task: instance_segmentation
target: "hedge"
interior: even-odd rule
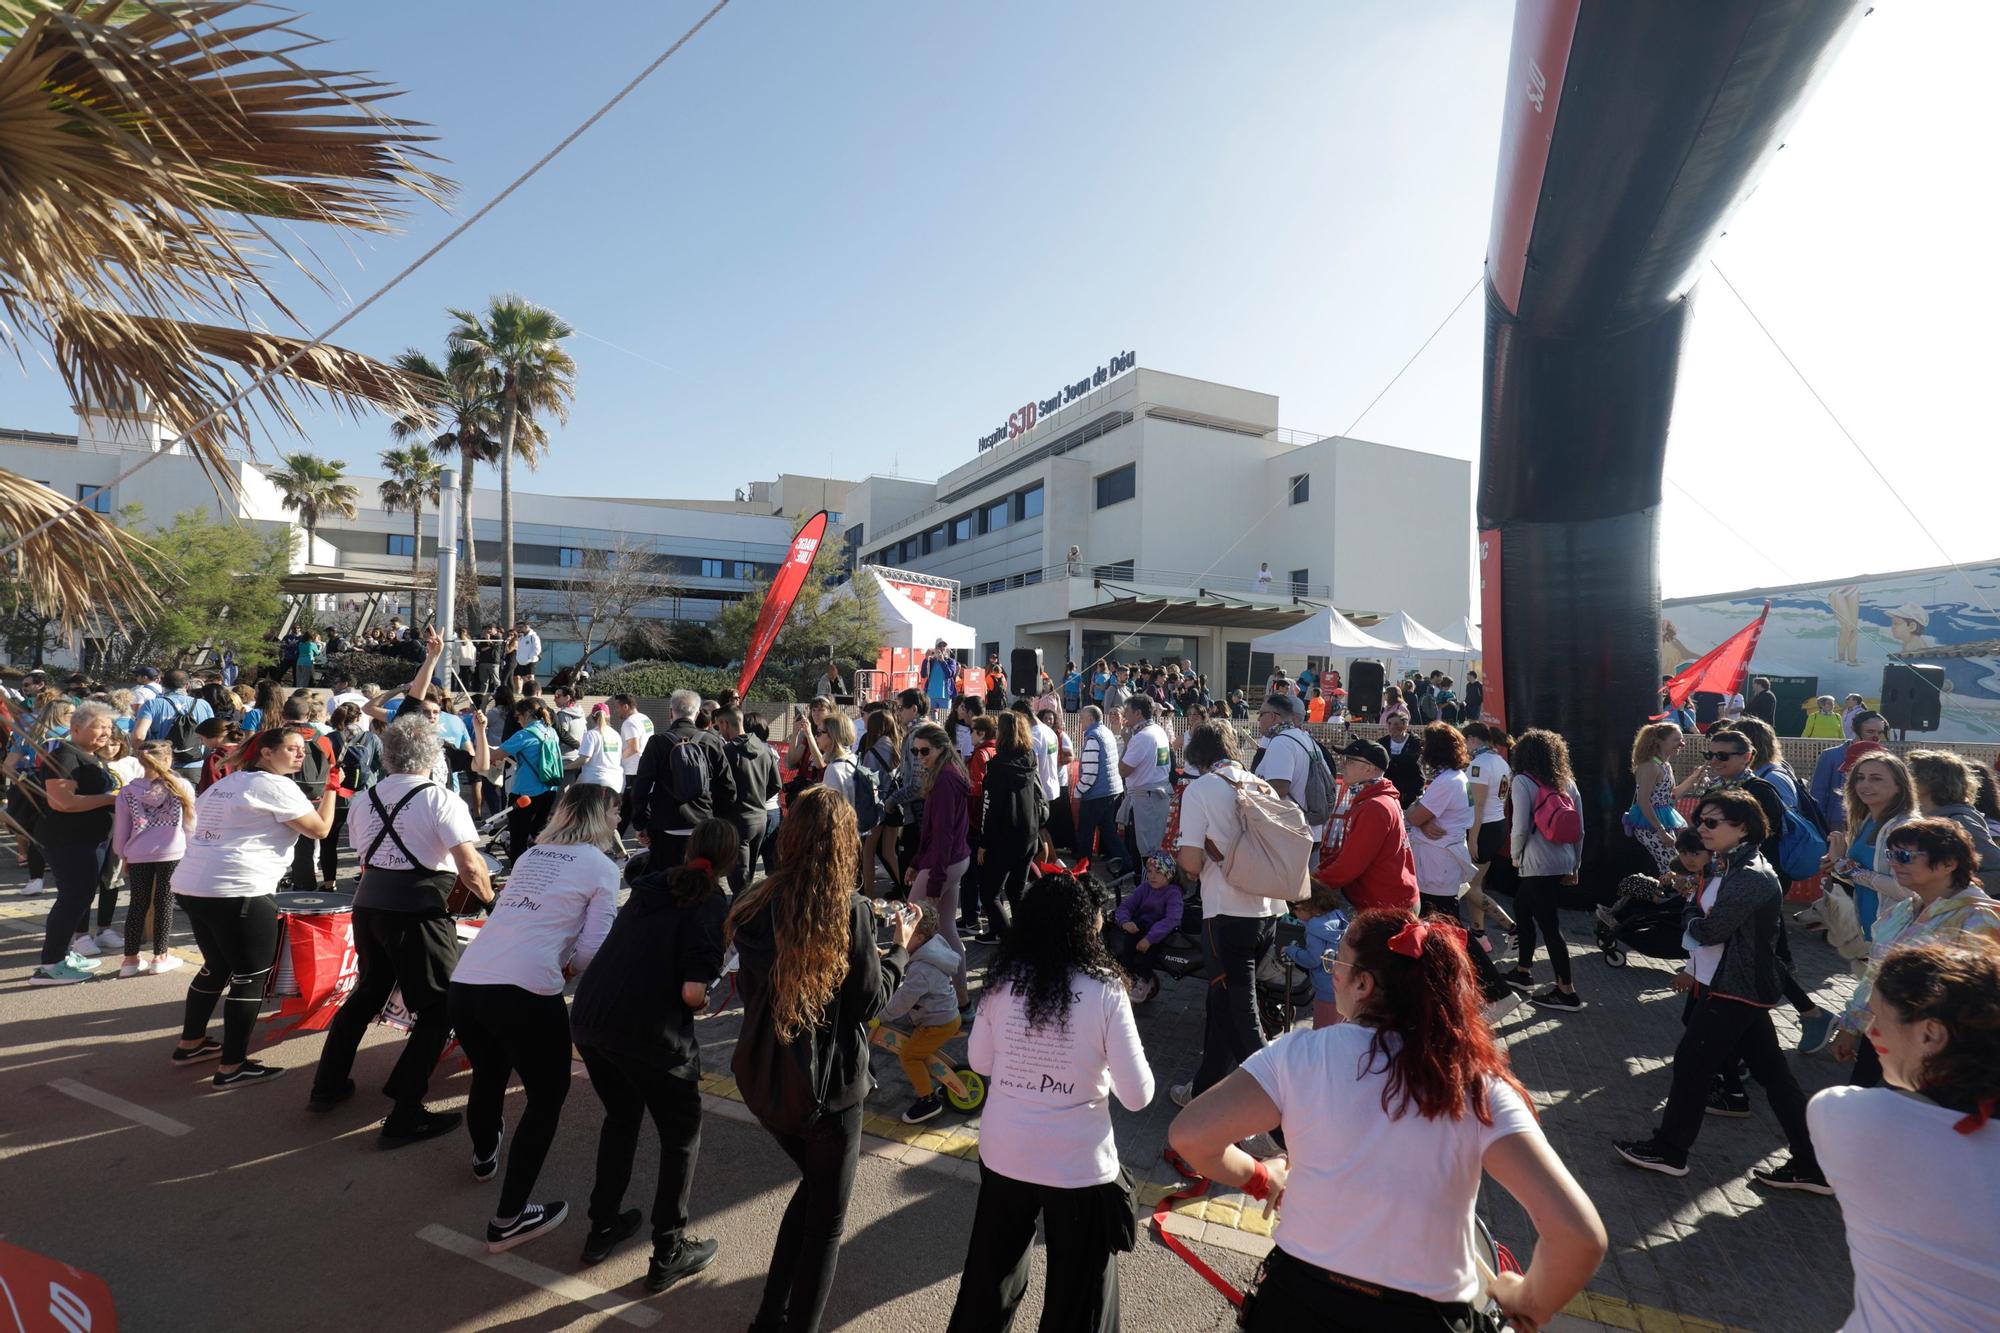
[[[337,676],[347,676],[357,685],[372,683],[385,690],[404,686],[415,673],[420,662],[401,659],[382,654],[359,652],[346,652],[329,655],[315,667],[315,679],[322,686],[329,685]],[[285,683],[289,684],[292,678],[288,670],[282,674]]]
[[[713,698],[736,685],[737,673],[726,669],[705,667],[682,662],[641,660],[591,676],[589,691],[592,695],[626,693],[638,697],[663,698],[679,689],[693,690],[705,698]],[[761,679],[752,686],[751,697],[756,700],[789,703],[796,701],[796,694],[790,685],[779,679]]]

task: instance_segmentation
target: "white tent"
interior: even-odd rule
[[[874,597],[881,628],[884,647],[924,651],[941,639],[952,649],[977,650],[977,629],[939,615],[916,603],[873,574],[858,574],[855,578],[828,596],[860,596],[866,594]]]
[[[1250,642],[1250,651],[1278,655],[1327,656],[1349,652],[1393,653],[1396,645],[1375,637],[1359,628],[1332,607],[1320,607],[1312,616],[1290,627],[1270,632]]]
[[[1371,628],[1370,633],[1382,639],[1392,641],[1397,652],[1406,657],[1442,657],[1461,658],[1468,655],[1465,645],[1447,640],[1424,627],[1406,612],[1398,612]]]
[[[1479,627],[1467,616],[1462,619],[1461,630],[1461,637],[1471,658],[1479,658],[1482,654],[1481,650],[1482,640]]]

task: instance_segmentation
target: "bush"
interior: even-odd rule
[[[737,674],[729,670],[698,666],[690,663],[653,660],[632,662],[593,676],[589,687],[592,694],[628,693],[636,697],[663,698],[678,689],[690,689],[709,699],[736,685]],[[753,685],[752,699],[790,704],[797,695],[785,681],[760,679]]]
[[[372,683],[383,689],[397,688],[407,683],[414,674],[421,660],[413,662],[381,654],[362,652],[346,652],[329,655],[315,667],[315,679],[322,685],[328,685],[338,676],[347,675],[357,685]],[[289,674],[284,678],[289,685]]]

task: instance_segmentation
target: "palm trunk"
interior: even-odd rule
[[[423,510],[421,494],[413,503],[412,600],[412,626],[421,623],[420,608],[420,598],[417,581],[420,575],[422,520]],[[444,534],[440,534],[441,541]]]
[[[511,466],[518,420],[518,402],[515,378],[510,369],[504,387],[503,435],[500,454],[500,493],[502,625],[509,630],[517,623],[513,529],[513,509],[511,487]]]

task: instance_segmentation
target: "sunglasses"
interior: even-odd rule
[[[1706,829],[1713,830],[1733,822],[1718,817],[1706,816],[1698,820],[1699,826]]]
[[[1338,967],[1345,967],[1360,970],[1359,964],[1340,959],[1336,955],[1335,951],[1329,950],[1322,953],[1322,964],[1329,968]]]
[[[1906,847],[1895,847],[1887,849],[1889,858],[1898,865],[1910,865],[1920,856],[1927,855],[1920,850]]]
[[[1706,752],[1706,758],[1712,761],[1720,761],[1749,754],[1749,750],[1735,750],[1710,750]]]
[[[932,747],[922,746],[911,746],[911,753],[915,756],[921,758],[926,758],[935,752]]]

